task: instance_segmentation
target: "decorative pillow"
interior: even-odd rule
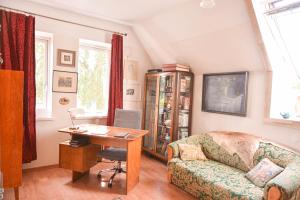
[[[207,159],[202,150],[201,146],[192,145],[188,144],[178,144],[179,147],[180,157],[183,160],[207,160]]]
[[[263,158],[268,158],[273,162],[279,166],[284,168],[290,163],[299,158],[299,156],[295,153],[290,150],[284,148],[268,142],[260,142],[259,147],[259,148],[256,152],[253,159],[254,161],[254,165],[258,164]]]
[[[275,164],[267,158],[262,159],[257,165],[246,174],[246,177],[254,184],[259,187],[264,187],[267,182],[268,182],[284,170],[284,169]]]

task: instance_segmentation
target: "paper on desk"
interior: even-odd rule
[[[105,127],[92,127],[94,128],[90,128],[89,131],[91,134],[96,135],[104,135],[108,133],[109,132],[107,128]]]

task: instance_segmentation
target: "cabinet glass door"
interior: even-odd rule
[[[161,76],[160,78],[158,110],[158,117],[156,145],[156,153],[157,153],[165,157],[167,157],[167,147],[170,142],[170,138],[172,137],[173,112],[174,111],[173,106],[175,88],[174,87],[175,76],[173,75],[167,75],[165,76]]]
[[[192,77],[189,75],[179,74],[179,84],[178,113],[178,123],[177,132],[178,130],[177,137],[179,137],[174,139],[178,140],[189,136],[190,126],[189,128],[190,121],[191,103],[191,92],[192,94],[191,87],[191,81]]]
[[[154,150],[154,137],[156,130],[155,120],[156,116],[156,99],[157,95],[156,95],[158,87],[157,84],[158,77],[156,76],[150,76],[146,77],[146,93],[145,122],[145,130],[149,130],[149,134],[145,135],[144,137],[143,146],[149,150],[155,151]]]

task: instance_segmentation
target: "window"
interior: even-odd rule
[[[45,117],[50,115],[51,111],[52,104],[51,89],[51,63],[52,59],[51,55],[52,49],[52,38],[51,34],[37,31],[36,33],[35,44],[35,48],[36,70],[35,74],[36,86],[36,103],[37,117]]]
[[[93,41],[85,40],[80,39],[79,55],[78,70],[78,82],[77,105],[79,108],[83,108],[86,112],[94,114],[106,115],[108,107],[108,98],[109,94],[108,92],[109,80],[110,58],[110,44],[102,43]]]
[[[294,121],[300,121],[300,58],[299,54],[300,50],[300,28],[299,24],[300,20],[300,4],[299,0],[252,0],[255,12],[258,20],[259,26],[269,59],[269,62],[272,67],[272,89],[270,111],[270,118],[281,119],[285,118]]]

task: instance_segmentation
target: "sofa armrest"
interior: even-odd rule
[[[188,138],[184,138],[180,140],[178,140],[173,142],[168,145],[168,161],[172,159],[172,158],[176,158],[179,157],[179,149],[178,144],[187,144]]]
[[[273,200],[290,199],[300,186],[300,162],[299,160],[295,160],[286,167],[285,170],[273,179],[267,183],[264,189],[265,193],[265,199],[269,200]]]
[[[179,151],[178,144],[188,144],[197,145],[201,144],[202,139],[204,135],[202,134],[198,134],[196,135],[190,136],[186,138],[181,139],[171,143],[168,146],[168,161],[172,159],[173,158],[178,158],[179,156]]]

